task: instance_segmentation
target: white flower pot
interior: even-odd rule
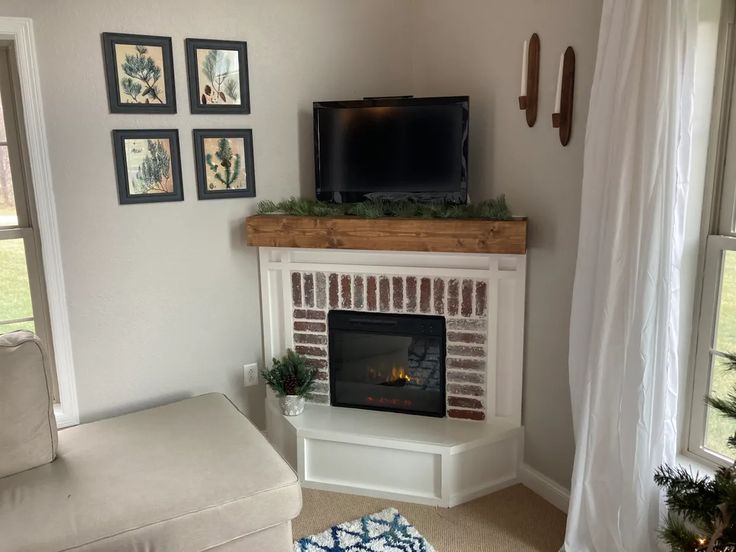
[[[305,400],[304,396],[296,395],[288,395],[280,397],[279,401],[282,412],[285,416],[297,416],[303,412],[305,404]]]

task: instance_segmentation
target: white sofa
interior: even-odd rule
[[[285,552],[292,549],[291,521],[301,510],[301,493],[296,475],[259,432],[222,394],[208,394],[151,409],[59,431],[58,454],[54,461],[0,479],[0,551],[134,551],[181,552],[222,551]],[[12,357],[0,336],[0,388]]]

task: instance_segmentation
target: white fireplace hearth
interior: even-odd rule
[[[318,372],[319,384],[303,415],[291,418],[280,415],[275,398],[269,391],[267,402],[267,437],[298,472],[303,486],[449,507],[515,483],[522,450],[521,404],[526,255],[467,253],[439,253],[260,247],[259,252],[265,359],[281,356],[288,347],[299,351]],[[329,311],[444,316],[446,331],[446,417],[442,418],[330,406]]]

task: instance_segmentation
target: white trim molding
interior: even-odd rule
[[[523,462],[519,468],[518,475],[521,483],[535,493],[566,514],[568,512],[570,496],[570,491],[543,474]]]
[[[327,335],[329,322],[328,309],[421,314],[442,314],[450,322],[481,322],[469,329],[485,333],[483,360],[473,369],[484,376],[483,393],[475,391],[471,399],[484,401],[483,422],[469,420],[460,407],[446,419],[330,406],[328,393],[321,391],[321,404],[309,403],[301,416],[289,417],[282,415],[270,391],[266,403],[266,422],[269,441],[298,472],[303,487],[335,491],[445,507],[451,507],[517,483],[523,443],[521,416],[526,256],[510,255],[259,247],[261,297],[265,359],[281,356],[287,348],[295,347],[295,335]],[[466,309],[451,306],[449,281],[474,282],[462,303],[472,305]],[[383,292],[361,285],[361,291],[352,291],[357,277],[382,279],[388,285]],[[329,373],[329,348],[303,352],[309,358],[320,361],[321,374]],[[460,350],[452,355],[481,359],[478,353]],[[308,313],[325,322],[312,323],[316,328],[307,327]],[[479,318],[478,297],[483,298],[482,314]],[[417,279],[409,292],[408,277]]]
[[[281,414],[275,397],[269,390],[266,402],[266,416],[270,442],[298,473],[302,487],[443,507],[453,507],[518,483],[518,467],[521,454],[522,428],[508,419],[498,418],[482,424],[447,418],[439,418],[327,406],[309,403],[301,415],[289,417]]]
[[[269,366],[270,359],[281,356],[287,348],[294,348],[294,311],[296,306],[292,298],[292,274],[310,272],[343,275],[399,275],[447,279],[474,279],[486,281],[487,286],[486,311],[487,354],[485,360],[486,366],[485,409],[487,421],[503,416],[521,427],[523,360],[523,348],[526,278],[526,255],[516,255],[348,250],[338,249],[277,248],[259,247],[261,303],[264,351],[264,365]],[[445,285],[441,295],[446,302],[449,288]],[[391,308],[391,312],[406,312]]]
[[[14,42],[23,110],[24,128],[28,149],[32,183],[35,198],[50,319],[57,376],[59,384],[59,404],[56,409],[57,423],[60,428],[80,423],[68,315],[51,170],[43,108],[33,26],[31,18],[0,17],[0,37]]]

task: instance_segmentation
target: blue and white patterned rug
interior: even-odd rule
[[[332,527],[324,532],[304,538],[294,543],[294,552],[358,552],[362,551],[375,552],[436,552],[420,533],[394,508],[389,508],[380,512]]]

